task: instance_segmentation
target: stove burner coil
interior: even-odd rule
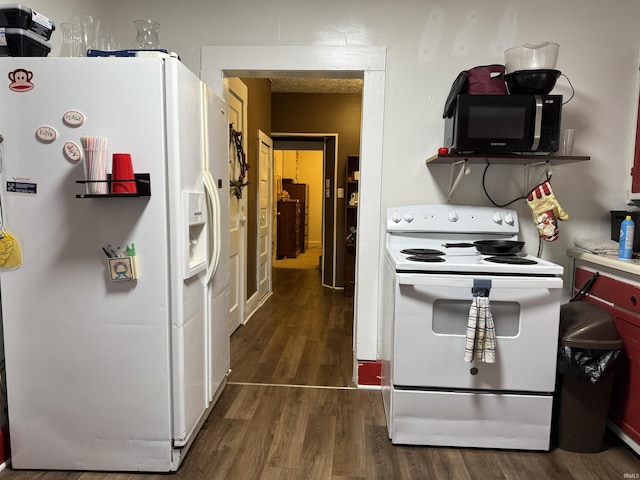
[[[400,251],[401,254],[414,255],[444,255],[445,253],[441,251],[435,249],[421,248],[411,248],[407,249],[404,249]]]
[[[407,257],[407,260],[411,261],[424,262],[443,262],[446,260],[445,259],[437,255],[431,254],[417,254],[419,255],[414,255]]]
[[[485,260],[490,262],[504,264],[530,265],[539,263],[530,259],[518,256],[512,255],[504,255],[502,256],[498,256],[485,258]]]

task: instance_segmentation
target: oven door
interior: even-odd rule
[[[395,287],[392,368],[392,383],[397,387],[420,388],[550,392],[554,391],[562,279],[558,277],[539,277],[418,274],[397,273]],[[493,364],[477,362],[468,363],[464,361],[465,337],[471,303],[474,280],[491,280],[489,299],[496,330],[496,360]]]

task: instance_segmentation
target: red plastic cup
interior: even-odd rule
[[[137,193],[134,173],[132,165],[131,155],[127,153],[114,153],[112,159],[111,194],[118,194]]]

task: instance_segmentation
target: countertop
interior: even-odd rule
[[[569,249],[566,254],[570,257],[617,270],[620,271],[636,275],[640,275],[640,259],[625,260],[621,260],[614,254],[595,254],[579,249]]]

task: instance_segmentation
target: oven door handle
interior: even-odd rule
[[[498,276],[452,275],[425,274],[397,274],[399,285],[413,286],[436,287],[449,287],[470,288],[470,293],[474,283],[474,279],[484,279],[491,280],[492,284],[492,291],[498,289],[552,288],[562,288],[563,284],[562,278],[558,277],[522,277],[510,276],[506,277]]]

